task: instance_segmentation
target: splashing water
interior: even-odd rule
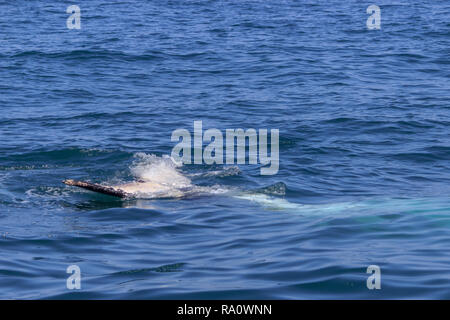
[[[137,159],[131,165],[130,170],[136,181],[122,185],[114,186],[137,198],[178,198],[186,195],[186,191],[193,188],[191,181],[180,172],[178,170],[179,165],[169,156],[158,157],[152,154],[138,153],[133,156]]]
[[[134,154],[135,160],[129,168],[136,181],[130,183],[114,186],[114,187],[122,190],[132,195],[133,198],[141,198],[145,199],[160,198],[177,198],[199,194],[221,194],[229,192],[231,190],[218,185],[207,187],[197,186],[193,184],[189,178],[180,171],[182,164],[176,163],[174,159],[166,155],[159,157],[153,154],[138,153]]]
[[[136,179],[141,181],[157,183],[166,186],[170,186],[177,189],[191,187],[192,185],[191,180],[179,172],[177,168],[181,167],[181,164],[177,164],[172,158],[166,155],[159,157],[153,154],[137,153],[134,156],[136,159],[130,168],[131,172]]]

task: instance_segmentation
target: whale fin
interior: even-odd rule
[[[101,185],[82,181],[78,181],[69,179],[68,180],[64,180],[63,183],[70,186],[74,186],[89,190],[95,192],[104,194],[121,198],[125,198],[131,195],[129,194],[124,191],[120,189]]]

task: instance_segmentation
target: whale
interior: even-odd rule
[[[386,207],[394,208],[398,211],[404,210],[405,211],[414,209],[415,212],[425,212],[437,202],[442,203],[442,207],[448,206],[448,199],[425,198],[413,199],[380,198],[366,199],[358,201],[347,201],[331,203],[304,204],[296,202],[292,202],[284,198],[284,191],[285,187],[283,183],[277,183],[266,187],[253,190],[238,190],[221,193],[209,193],[212,194],[224,194],[236,199],[252,202],[270,211],[283,211],[302,215],[303,216],[319,216],[323,217],[328,215],[355,216],[361,221],[381,221],[383,218],[376,215],[369,215],[361,214],[361,212],[374,212],[379,213],[385,211]],[[106,185],[69,179],[62,182],[67,185],[80,188],[97,193],[111,196],[125,200],[129,200],[133,199],[137,202],[132,205],[144,208],[155,208],[144,201],[161,197],[157,192],[163,189],[169,189],[169,187],[160,183],[141,180],[131,182],[117,185]],[[163,194],[162,198],[180,198],[191,195],[187,188],[179,188],[176,193],[171,189],[171,197],[167,197],[167,194]],[[157,193],[155,196],[148,198],[146,193],[150,190]],[[203,188],[199,191],[206,191]]]
[[[284,198],[286,190],[284,183],[276,183],[265,187],[252,190],[247,190],[231,186],[217,185],[197,185],[191,181],[191,178],[204,177],[221,177],[240,174],[240,170],[235,167],[230,167],[219,170],[188,174],[180,170],[180,166],[171,157],[165,156],[159,157],[151,154],[137,153],[134,161],[130,167],[130,172],[135,179],[116,184],[108,183],[96,183],[88,181],[69,179],[62,181],[65,185],[91,191],[98,194],[102,194],[123,199],[125,204],[131,200],[142,201],[160,199],[177,199],[213,195],[223,195],[246,201],[250,201],[271,209],[295,210],[306,207],[298,203],[293,203]]]

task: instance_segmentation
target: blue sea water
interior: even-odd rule
[[[18,1],[0,1],[0,295],[1,299],[224,299],[450,299],[450,3],[446,1],[355,1],[231,1],[85,1]],[[133,173],[156,174],[176,143],[171,141],[171,133],[179,127],[192,131],[194,120],[202,120],[204,128],[280,129],[280,169],[276,175],[260,176],[260,165],[187,165],[174,169],[207,191],[181,198],[119,199],[63,185],[61,180],[71,178],[107,184],[133,180]],[[73,3],[81,7],[81,30],[66,28],[66,8]],[[381,30],[368,30],[366,8],[373,3],[381,7]],[[78,265],[81,271],[81,290],[69,290],[66,286],[69,265]],[[367,289],[368,265],[381,267],[381,290]]]

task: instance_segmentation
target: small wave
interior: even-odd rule
[[[65,161],[74,160],[87,157],[98,156],[115,153],[128,155],[128,152],[96,148],[79,148],[73,147],[71,148],[52,150],[35,150],[24,153],[6,155],[0,158],[0,160],[8,161],[9,160],[15,164],[11,166],[1,166],[6,169],[9,168],[21,168],[30,170],[38,167],[44,169],[46,165],[50,168],[57,166],[56,164],[50,165],[46,164],[50,158],[53,162],[60,161]],[[30,160],[34,162],[39,161],[45,162],[45,164],[33,165],[29,164]],[[26,165],[19,165],[18,162],[26,162]]]
[[[44,165],[28,165],[4,166],[0,166],[0,171],[15,171],[19,170],[23,171],[30,170],[43,170],[57,168],[57,166],[53,166],[46,164],[42,164]]]
[[[241,174],[241,170],[236,166],[232,166],[230,167],[226,167],[221,170],[207,171],[209,172],[200,173],[190,174],[190,176],[195,177],[224,177],[240,175]]]
[[[65,123],[80,120],[86,121],[91,120],[99,121],[100,120],[106,120],[119,117],[123,119],[130,117],[141,116],[141,117],[148,116],[152,116],[154,113],[142,113],[138,114],[134,112],[130,111],[121,111],[117,112],[87,112],[68,115],[63,116],[59,115],[50,116],[46,115],[45,116],[27,117],[11,117],[5,120],[1,120],[0,124],[5,125],[13,125],[19,123],[31,123],[40,124],[45,123],[47,126],[49,123],[53,123],[61,121]],[[54,90],[54,92],[64,92],[62,91]],[[82,92],[89,94],[88,90]],[[72,93],[67,91],[63,91],[66,93]],[[81,93],[78,91],[74,93]]]
[[[156,59],[161,58],[161,53],[155,53],[131,54],[119,51],[107,50],[76,50],[68,51],[52,52],[48,52],[33,50],[23,51],[7,56],[13,58],[20,58],[35,57],[71,59],[75,59],[78,61],[82,61],[94,59],[103,60],[101,61],[108,60],[139,61],[148,61]]]
[[[282,182],[277,182],[279,183],[276,183],[267,187],[262,188],[258,190],[259,192],[260,193],[273,195],[284,196],[286,193],[286,184]]]
[[[39,199],[50,200],[59,200],[63,198],[69,197],[72,193],[67,188],[61,187],[39,186],[41,187],[36,187],[26,190],[25,193],[27,197],[28,200],[24,200],[27,201],[29,200],[34,201]],[[82,192],[80,189],[78,192]]]
[[[139,273],[156,272],[162,273],[173,272],[178,272],[183,271],[183,267],[187,264],[185,263],[175,263],[173,264],[163,265],[158,267],[148,268],[134,269],[116,272],[114,275],[126,275]]]

